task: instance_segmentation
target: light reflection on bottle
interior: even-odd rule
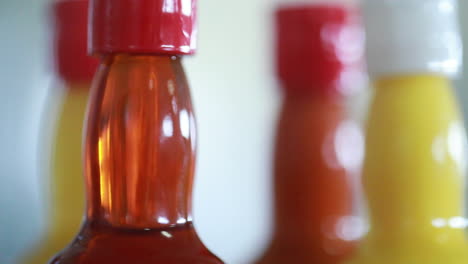
[[[157,223],[164,224],[169,224],[170,222],[168,218],[163,216],[159,216],[157,221],[159,222]]]
[[[165,0],[163,4],[163,9],[161,10],[165,13],[175,13],[176,8],[175,1],[176,0]]]
[[[172,137],[173,135],[173,123],[172,119],[170,115],[168,115],[164,118],[162,128],[164,136],[168,137]]]
[[[167,231],[161,231],[161,234],[166,237],[168,238],[172,238],[172,234],[171,234]]]
[[[177,224],[183,224],[187,223],[187,219],[183,218],[179,218],[177,221]]]
[[[340,219],[337,224],[335,232],[339,238],[345,241],[356,241],[362,237],[365,233],[367,229],[365,222],[363,221],[361,217],[353,216],[345,216]]]
[[[165,0],[163,4],[163,9],[161,10],[165,13],[169,13],[170,14],[175,13],[180,9],[183,15],[187,16],[191,16],[192,14],[192,8],[193,10],[192,1],[190,0]],[[179,3],[180,3],[180,7],[179,7]]]
[[[461,173],[465,173],[467,165],[466,161],[467,159],[466,151],[467,143],[464,125],[462,122],[453,122],[449,128],[447,142],[448,140],[448,152],[452,158],[458,164]]]
[[[329,135],[329,138],[325,140],[322,149],[324,158],[330,168],[342,168],[351,171],[356,171],[360,169],[364,156],[364,137],[361,129],[357,123],[347,119],[339,124],[334,134]]]
[[[352,67],[349,67],[341,72],[339,76],[336,81],[336,85],[341,94],[345,95],[353,95],[366,86],[368,82],[368,78],[366,74],[361,71],[357,70]]]
[[[186,15],[187,16],[191,16],[192,14],[192,8],[193,10],[192,1],[190,0],[181,0],[181,8],[182,14]]]
[[[180,112],[180,128],[182,136],[188,139],[189,139],[190,135],[190,118],[188,112],[184,109],[183,108]]]
[[[356,122],[352,121],[343,121],[339,126],[336,132],[335,141],[335,146],[336,156],[339,163],[344,168],[350,171],[355,171],[360,169],[363,160],[364,154],[364,137],[362,131],[360,127]]]
[[[442,163],[446,162],[446,159],[454,160],[461,173],[464,173],[466,168],[466,151],[465,151],[467,144],[464,132],[464,127],[462,123],[457,121],[451,123],[445,131],[441,132],[439,136],[435,137],[432,146],[432,153],[433,157],[437,162]]]

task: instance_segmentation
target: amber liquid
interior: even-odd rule
[[[101,264],[105,263],[120,264],[166,264],[223,263],[207,249],[198,238],[192,223],[191,200],[195,159],[195,123],[187,81],[181,65],[181,59],[177,57],[134,55],[113,55],[104,59],[93,85],[89,108],[85,144],[85,171],[87,194],[87,212],[86,221],[81,231],[70,246],[57,256],[51,263],[56,264]]]
[[[276,142],[274,182],[274,224],[273,237],[269,248],[256,264],[282,264],[289,263],[300,264],[304,263],[317,264],[336,264],[346,259],[352,252],[355,245],[351,238],[347,239],[340,230],[346,222],[350,220],[353,212],[351,187],[348,175],[348,164],[343,164],[343,150],[339,145],[346,141],[346,134],[350,132],[350,122],[345,118],[343,100],[339,97],[326,97],[315,95],[290,94],[286,96],[280,116]]]

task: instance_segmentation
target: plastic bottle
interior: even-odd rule
[[[461,45],[457,23],[457,6],[455,0],[408,0],[378,1],[370,0],[365,3],[366,24],[368,35],[368,63],[375,87],[375,97],[371,106],[367,127],[366,156],[363,171],[363,183],[368,202],[370,221],[370,230],[350,264],[385,263],[413,264],[418,263],[443,263],[447,264],[464,263],[468,261],[468,248],[464,231],[467,221],[463,216],[465,157],[464,152],[466,145],[465,133],[451,81],[459,69],[461,62]]]
[[[92,87],[84,147],[87,200],[86,221],[81,231],[72,244],[58,255],[51,263],[57,264],[132,263],[147,264],[154,263],[176,264],[193,263],[223,263],[206,248],[198,237],[192,224],[191,203],[196,142],[195,123],[187,81],[181,64],[182,56],[195,52],[196,25],[196,1],[178,0],[173,1],[157,0],[92,0],[91,5],[90,51],[101,58],[101,64]]]
[[[25,256],[21,258],[20,263],[30,264],[47,263],[56,253],[70,243],[79,229],[83,219],[84,207],[84,181],[82,171],[82,155],[81,146],[84,117],[91,81],[98,64],[97,59],[87,56],[87,32],[88,0],[62,0],[52,3],[52,13],[54,17],[54,54],[56,71],[62,85],[59,89],[63,89],[59,104],[53,131],[50,166],[49,190],[51,194],[49,198],[50,203],[46,231],[35,246]]]
[[[364,35],[358,12],[352,7],[339,4],[308,4],[298,5],[280,5],[276,12],[277,70],[284,97],[276,135],[276,147],[274,163],[274,224],[273,237],[267,250],[257,263],[261,264],[312,263],[328,264],[337,263],[347,258],[354,249],[356,236],[351,232],[356,219],[353,215],[353,200],[351,176],[359,170],[363,155],[363,138],[359,126],[347,116],[345,100],[347,96],[362,85],[363,71]]]

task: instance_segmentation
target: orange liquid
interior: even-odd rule
[[[312,95],[288,95],[283,105],[278,127],[276,145],[274,183],[275,209],[273,239],[266,253],[257,263],[261,264],[310,263],[325,264],[338,263],[347,257],[352,251],[355,244],[345,239],[339,233],[339,228],[352,214],[352,200],[350,184],[347,169],[340,162],[336,141],[339,131],[345,131],[347,122],[344,115],[344,107],[340,98],[326,97],[316,97]]]
[[[104,59],[92,88],[91,101],[89,107],[85,145],[85,170],[87,194],[87,214],[86,221],[81,231],[72,244],[55,258],[51,263],[58,264],[100,264],[104,263],[121,264],[147,264],[162,263],[167,264],[222,263],[219,259],[207,250],[198,237],[192,225],[191,200],[195,159],[195,125],[188,85],[181,64],[181,58],[161,56],[127,55],[113,55]]]

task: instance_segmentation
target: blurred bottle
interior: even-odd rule
[[[54,17],[54,53],[57,72],[63,85],[60,89],[64,89],[61,100],[54,125],[51,156],[50,196],[49,209],[46,232],[37,245],[26,256],[22,258],[21,263],[30,264],[46,263],[59,251],[72,241],[82,222],[84,209],[84,181],[82,173],[82,128],[90,84],[98,63],[97,59],[87,56],[87,24],[88,0],[62,0],[53,2],[51,13]]]
[[[85,170],[88,206],[85,224],[73,243],[50,263],[62,264],[127,263],[163,263],[168,264],[223,263],[205,247],[198,237],[192,224],[191,199],[195,161],[195,123],[188,85],[181,63],[181,56],[194,53],[196,32],[196,1],[176,0],[172,1],[158,0],[91,0],[91,51],[102,59],[90,100],[85,143]]]
[[[368,120],[367,129],[366,156],[363,171],[364,188],[367,196],[371,228],[351,263],[356,264],[378,263],[385,264],[443,263],[448,264],[468,262],[468,248],[464,231],[468,221],[463,217],[465,154],[466,143],[464,127],[454,95],[451,80],[460,68],[462,48],[457,23],[457,4],[455,0],[402,0],[382,1],[368,0],[365,5],[368,45],[368,66],[374,81],[375,93]]]
[[[363,157],[363,137],[359,126],[347,116],[345,100],[347,96],[363,85],[364,76],[362,58],[364,51],[364,35],[359,16],[355,8],[338,4],[305,4],[301,5],[281,5],[276,12],[278,74],[283,88],[284,98],[277,131],[274,174],[274,233],[270,245],[257,264],[314,263],[327,264],[338,263],[348,257],[355,247],[356,234],[354,224],[358,220],[353,215],[353,196],[350,176],[358,171]]]

